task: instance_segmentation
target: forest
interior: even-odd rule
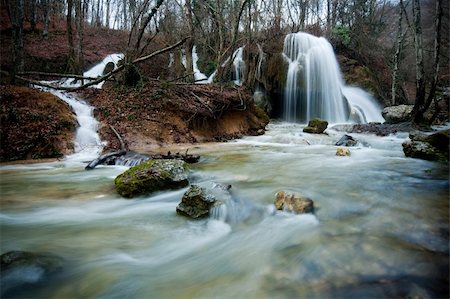
[[[191,56],[194,45],[199,57],[199,69],[208,76],[217,69],[214,80],[218,82],[230,81],[230,57],[237,48],[244,46],[244,60],[249,63],[243,75],[245,86],[255,90],[255,77],[258,54],[257,44],[269,55],[278,51],[286,33],[303,31],[328,38],[338,53],[350,56],[366,67],[374,82],[370,88],[385,106],[407,103],[415,104],[412,121],[419,123],[424,122],[423,115],[432,105],[438,107],[439,101],[448,101],[449,67],[448,3],[444,1],[402,1],[398,2],[369,0],[365,1],[293,1],[283,0],[261,1],[135,1],[92,0],[88,1],[3,1],[10,22],[14,54],[14,63],[5,69],[14,78],[15,74],[27,71],[40,71],[24,69],[24,36],[37,31],[46,39],[52,22],[66,21],[68,50],[65,73],[81,75],[86,68],[83,52],[83,34],[90,27],[104,27],[122,31],[127,35],[122,51],[128,75],[123,76],[124,80],[138,81],[143,77],[151,77],[158,73],[158,77],[169,80],[179,78],[187,82],[195,81]],[[147,75],[140,65],[155,51],[172,52],[173,66],[168,74],[165,65]],[[180,62],[181,56],[178,52],[182,51],[186,61],[185,66]],[[156,60],[164,60],[160,56]]]

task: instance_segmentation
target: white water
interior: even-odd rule
[[[370,119],[383,119],[380,117],[372,117],[376,114],[381,114],[381,110],[372,103],[374,99],[362,96],[360,92],[356,98],[352,98],[355,92],[347,92],[348,103],[341,92],[345,87],[340,70],[331,45],[324,37],[319,38],[303,32],[289,34],[285,37],[283,54],[289,64],[287,75],[283,108],[283,119],[287,121],[307,123],[310,119],[317,117],[324,119],[331,123],[343,123],[348,122],[351,110],[357,110],[359,115],[358,123]],[[348,106],[354,104],[356,106]]]
[[[350,86],[343,86],[342,89],[343,94],[347,99],[352,109],[351,115],[353,111],[358,114],[358,118],[354,121],[361,123],[378,122],[382,123],[385,121],[380,112],[382,109],[376,102],[371,95],[362,89],[358,87]]]
[[[234,77],[234,81],[233,81],[236,85],[241,86],[243,81],[243,77],[245,72],[245,63],[243,59],[243,47],[238,47],[233,54]]]
[[[58,97],[65,102],[70,105],[76,115],[79,126],[76,131],[76,137],[74,143],[74,154],[67,156],[65,160],[73,162],[81,162],[90,161],[98,157],[102,152],[104,145],[101,141],[97,132],[98,126],[98,122],[93,116],[94,107],[91,106],[75,94],[51,89],[46,89],[46,91],[50,92]],[[117,67],[118,62],[123,58],[123,54],[110,54],[102,61],[83,74],[84,77],[95,78],[102,76],[106,65],[111,62]],[[71,79],[67,79],[60,82],[45,82],[68,87],[75,87],[80,86],[83,82]],[[91,86],[94,88],[101,88],[104,82]]]

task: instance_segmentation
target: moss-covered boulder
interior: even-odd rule
[[[314,205],[312,200],[299,194],[286,192],[285,191],[281,191],[276,194],[275,207],[279,210],[283,210],[299,214],[306,213],[313,213],[314,209]]]
[[[405,156],[415,158],[434,161],[438,161],[449,162],[449,149],[450,133],[450,129],[446,129],[448,130],[443,130],[430,135],[424,133],[418,132],[411,132],[409,136],[411,141],[404,142],[402,145]]]
[[[303,130],[303,132],[307,133],[316,134],[320,134],[324,132],[328,125],[328,122],[319,118],[314,118],[309,121],[308,126],[306,126]]]
[[[207,190],[196,185],[191,185],[189,190],[184,194],[181,201],[176,209],[177,213],[181,215],[193,218],[199,218],[208,217],[210,209],[217,201],[216,197],[212,194],[207,192]]]
[[[135,196],[147,194],[157,191],[182,188],[188,185],[188,170],[187,165],[184,161],[178,160],[161,159],[159,160],[149,160],[129,169],[115,178],[115,184],[116,190],[122,197],[131,198]]]

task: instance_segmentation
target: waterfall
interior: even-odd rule
[[[305,123],[311,119],[317,117],[324,119],[331,123],[340,123],[352,120],[358,122],[365,122],[381,118],[380,109],[371,103],[373,99],[348,91],[344,98],[343,91],[345,87],[339,67],[331,45],[325,38],[316,36],[301,32],[289,34],[285,37],[283,55],[288,63],[288,67],[283,102],[283,119],[292,122],[301,122]],[[379,117],[371,117],[379,113]],[[356,99],[352,96],[359,97]]]
[[[243,59],[243,47],[238,47],[233,54],[234,77],[234,78],[233,82],[237,85],[241,86],[243,81],[243,77],[245,69],[245,63]]]
[[[75,153],[67,157],[68,160],[75,161],[87,161],[95,159],[101,154],[103,147],[99,134],[97,133],[98,123],[93,114],[94,108],[84,101],[73,94],[51,89],[47,89],[45,90],[52,93],[71,106],[76,116],[79,125],[76,131],[75,146]],[[107,56],[104,60],[87,71],[82,75],[85,77],[95,78],[103,75],[106,67],[110,67],[112,69],[116,68],[119,60],[123,58],[123,54],[113,54]],[[82,85],[79,80],[68,79],[60,82],[45,82],[48,83],[57,83],[62,86],[76,87]],[[95,88],[102,88],[103,82],[93,86]]]

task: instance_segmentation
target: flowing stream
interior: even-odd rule
[[[130,200],[119,197],[114,190],[114,178],[128,168],[121,166],[100,166],[92,171],[84,171],[84,165],[59,162],[0,167],[1,208],[0,213],[1,237],[1,251],[19,250],[53,253],[65,259],[60,273],[32,290],[22,292],[21,296],[29,298],[318,298],[345,298],[438,297],[448,292],[449,238],[448,165],[403,157],[401,143],[407,138],[406,134],[384,137],[361,134],[352,134],[359,142],[348,157],[336,157],[334,144],[344,133],[331,128],[327,130],[328,135],[312,135],[303,133],[301,124],[271,123],[266,134],[258,137],[246,137],[234,142],[190,146],[190,152],[201,154],[201,161],[191,166],[191,183],[232,185],[234,209],[227,209],[228,217],[221,220],[213,218],[194,221],[176,214],[175,209],[185,189],[154,194]],[[273,209],[275,193],[281,190],[299,192],[313,199],[316,207],[314,214],[296,215]]]

